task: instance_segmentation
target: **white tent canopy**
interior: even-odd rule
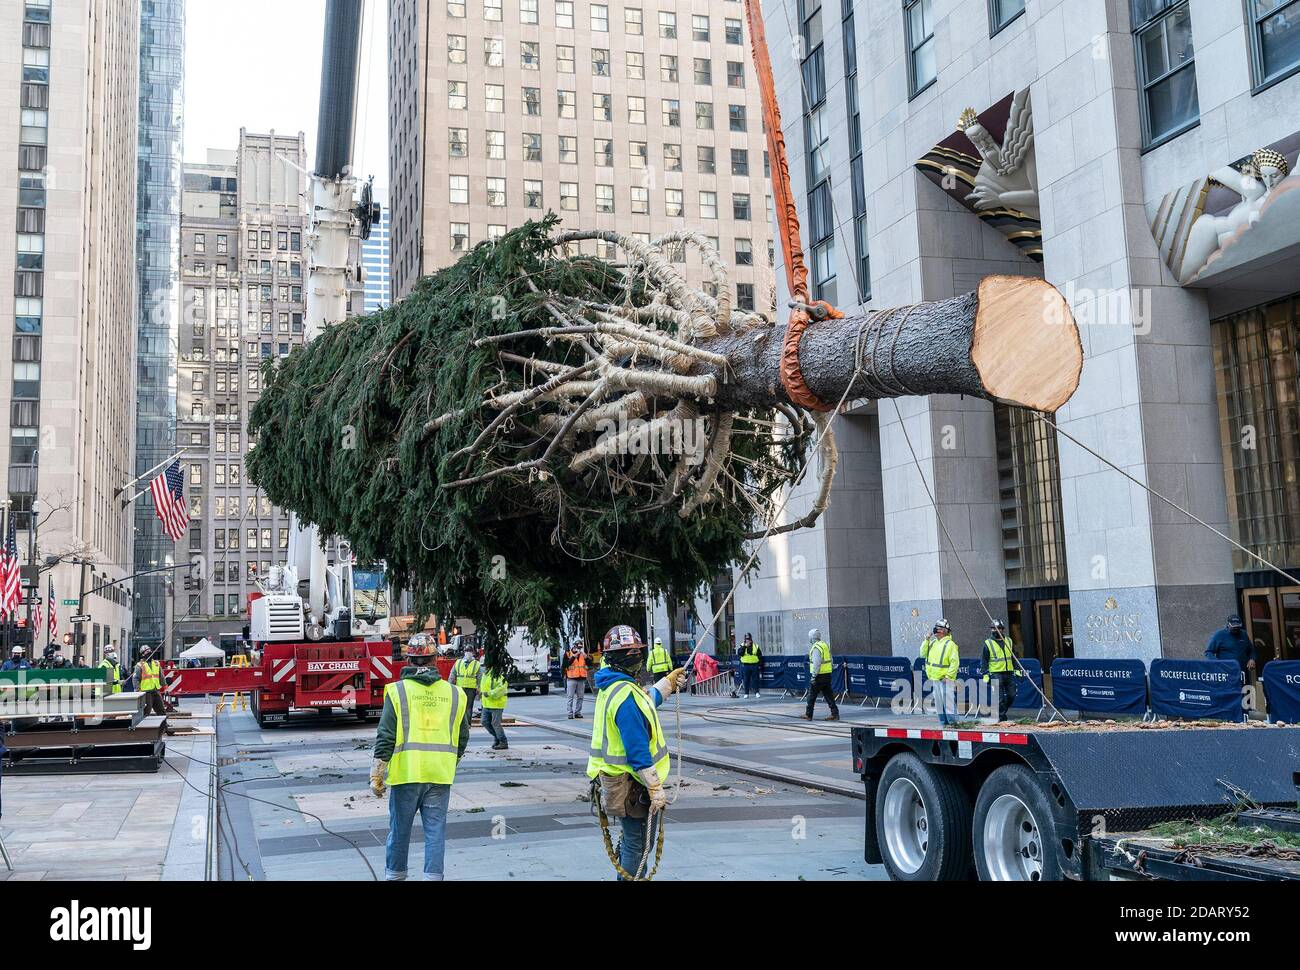
[[[225,658],[225,652],[211,643],[207,638],[203,638],[179,654],[178,657],[182,659],[214,659]]]

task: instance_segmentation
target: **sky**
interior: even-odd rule
[[[305,133],[308,162],[314,161],[325,0],[200,0],[186,4],[184,155],[186,161],[205,161],[208,148],[235,149],[241,127],[258,132]],[[387,0],[364,0],[365,6],[353,167],[363,177],[373,174],[380,199],[387,198],[387,63],[386,40]]]

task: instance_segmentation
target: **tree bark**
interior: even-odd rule
[[[1082,368],[1083,354],[1078,331],[1068,304],[1051,283],[1032,277],[989,276],[982,281],[978,290],[952,299],[813,323],[806,330],[800,344],[800,365],[808,386],[823,402],[930,394],[965,394],[1053,413],[1074,394]],[[719,403],[727,409],[790,403],[779,376],[784,326],[722,335],[699,343],[700,348],[727,356],[729,368],[719,375]]]

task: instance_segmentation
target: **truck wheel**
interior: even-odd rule
[[[959,880],[965,878],[970,862],[970,801],[964,790],[945,772],[927,765],[908,751],[893,757],[882,772],[876,803],[876,828],[881,856],[892,880],[917,882]]]
[[[981,881],[1056,881],[1062,878],[1056,847],[1056,831],[1050,804],[1032,771],[1026,766],[1013,764],[999,767],[986,779],[976,799],[972,832],[977,873]]]

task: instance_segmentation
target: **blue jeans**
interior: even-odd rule
[[[505,745],[508,743],[502,722],[504,709],[496,709],[484,707],[482,711],[482,723],[484,727],[493,736],[495,744]]]
[[[619,863],[623,870],[636,876],[642,876],[645,872],[638,872],[637,868],[641,863],[641,858],[644,851],[648,818],[633,818],[624,816],[620,817],[621,833],[618,849]]]
[[[446,823],[451,784],[407,783],[389,787],[390,829],[386,845],[385,879],[391,881],[406,879],[412,825],[417,810],[421,817],[424,839],[424,879],[439,880],[443,879]]]

